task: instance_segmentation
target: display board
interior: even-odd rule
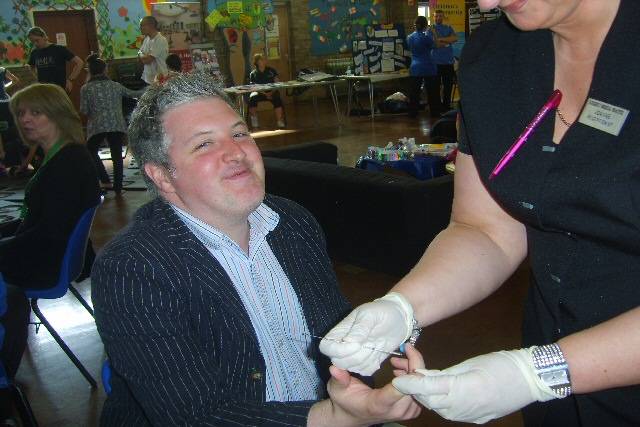
[[[406,36],[403,24],[386,24],[384,25],[376,25],[367,27],[364,38],[352,41],[352,55],[355,68],[353,73],[357,75],[385,72],[394,72],[408,67],[409,61],[410,53],[406,47]]]
[[[162,33],[168,40],[170,49],[182,50],[188,49],[191,43],[199,43],[202,38],[202,15],[201,4],[198,2],[173,2],[169,3],[151,3],[151,14],[158,20],[159,28]]]
[[[501,10],[497,8],[486,11],[482,11],[477,7],[468,7],[468,15],[469,35],[472,34],[475,29],[483,23],[487,21],[499,18],[501,14]]]
[[[309,28],[311,39],[311,51],[313,55],[324,55],[350,52],[352,45],[352,40],[360,40],[364,38],[367,26],[379,24],[382,10],[382,0],[309,0]]]

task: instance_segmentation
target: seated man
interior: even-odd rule
[[[113,370],[112,389],[103,410],[101,425],[319,425],[352,426],[417,416],[419,406],[390,385],[374,390],[333,366],[329,389],[333,400],[323,400],[329,362],[318,351],[314,336],[325,334],[349,307],[340,293],[319,225],[307,211],[290,201],[264,193],[264,168],[258,147],[217,81],[205,73],[177,74],[163,85],[153,85],[140,99],[132,115],[129,131],[130,146],[143,171],[151,193],[159,196],[138,210],[132,223],[104,248],[93,266],[92,291],[96,322]],[[358,408],[375,408],[374,413]]]
[[[283,104],[278,91],[269,91],[267,92],[251,92],[249,99],[249,110],[251,121],[251,126],[256,129],[259,125],[257,114],[257,106],[260,101],[270,101],[273,105],[278,127],[285,128],[284,117]],[[266,61],[262,54],[254,54],[254,63],[255,69],[250,73],[249,78],[250,84],[265,84],[279,82],[278,75],[276,70],[266,65]]]

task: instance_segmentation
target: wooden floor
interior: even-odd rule
[[[104,357],[103,348],[92,318],[69,293],[65,298],[53,302],[41,301],[41,308],[54,326],[100,384],[97,389],[92,389],[43,327],[37,335],[31,329],[28,347],[17,378],[30,400],[37,418],[41,426],[96,426],[105,396],[99,378],[100,366]],[[492,351],[518,347],[523,298],[528,277],[528,270],[522,267],[501,290],[475,307],[455,317],[428,328],[420,339],[419,348],[424,354],[429,368],[444,368],[472,356]],[[431,123],[426,114],[422,114],[416,119],[398,115],[381,117],[373,121],[366,117],[347,118],[340,126],[329,102],[321,102],[316,113],[310,103],[287,107],[288,130],[268,131],[275,121],[270,112],[262,112],[260,118],[266,129],[254,134],[259,146],[268,148],[308,141],[322,140],[338,145],[340,164],[352,166],[369,145],[384,145],[401,137],[416,137],[418,144],[427,142]],[[137,208],[148,200],[144,192],[128,191],[119,198],[110,193],[98,212],[92,232],[93,243],[98,250],[127,223]],[[382,295],[394,284],[397,278],[337,262],[336,269],[343,291],[352,304],[357,305]],[[419,419],[403,423],[408,426],[443,426],[455,424],[443,420],[435,414],[425,410]],[[490,424],[509,427],[522,425],[520,416],[516,414]],[[387,366],[375,376],[379,385],[389,381],[391,374]],[[90,282],[84,282],[79,286],[86,299],[90,299]]]

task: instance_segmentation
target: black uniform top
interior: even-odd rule
[[[271,67],[266,66],[264,71],[260,72],[257,68],[251,71],[249,78],[250,83],[255,84],[263,84],[274,83],[275,79],[278,75],[277,71]]]
[[[56,283],[69,237],[80,217],[87,209],[97,204],[100,196],[100,189],[94,163],[87,149],[83,145],[68,143],[42,167],[37,178],[25,196],[28,212],[13,238],[0,242],[0,269],[6,281],[15,285],[31,288],[46,288]]]
[[[35,49],[31,52],[28,64],[37,69],[37,75],[39,83],[49,83],[56,84],[64,88],[66,83],[66,63],[75,57],[74,53],[64,46],[51,44],[45,48]]]
[[[464,48],[460,72],[462,125],[460,150],[473,156],[481,178],[491,194],[509,214],[526,225],[529,258],[532,270],[532,283],[525,309],[524,346],[552,343],[565,336],[603,322],[640,305],[640,120],[636,117],[640,110],[640,62],[633,47],[640,43],[640,3],[630,0],[623,0],[611,29],[600,51],[588,97],[627,109],[630,114],[619,135],[614,136],[577,122],[568,130],[559,146],[553,143],[554,114],[550,114],[501,173],[491,181],[487,179],[493,168],[554,90],[554,53],[551,31],[520,32],[504,19],[482,26]],[[546,426],[558,422],[562,425],[640,425],[640,387],[634,386],[567,398],[544,405]]]

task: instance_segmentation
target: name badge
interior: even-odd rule
[[[620,131],[626,120],[629,113],[629,110],[591,98],[589,98],[579,118],[579,122],[586,125],[605,132],[615,136],[619,135]]]

